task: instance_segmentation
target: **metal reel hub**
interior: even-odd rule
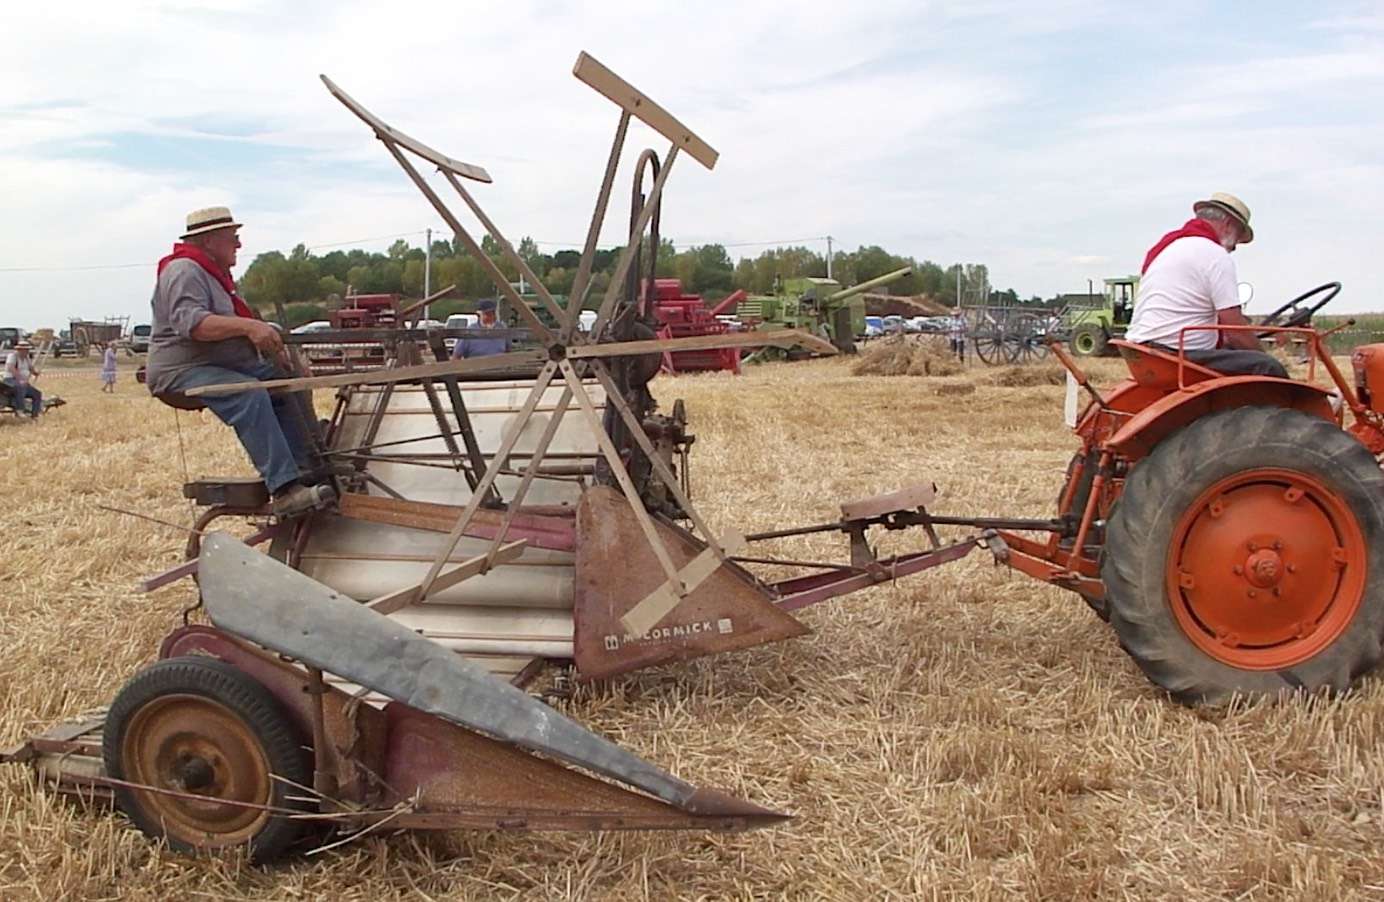
[[[1205,654],[1230,666],[1254,671],[1289,668],[1314,656],[1334,642],[1351,623],[1361,603],[1365,588],[1366,548],[1358,522],[1344,501],[1326,486],[1303,473],[1277,469],[1255,469],[1223,479],[1211,486],[1185,511],[1175,527],[1167,561],[1166,581],[1169,603],[1184,634]]]

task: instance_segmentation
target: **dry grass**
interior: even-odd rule
[[[993,377],[994,384],[1004,387],[1027,387],[1043,385],[1064,385],[1066,380],[1066,372],[1059,364],[1034,364],[1034,365],[1006,367],[996,372]]]
[[[785,827],[741,835],[402,835],[378,838],[265,871],[232,859],[180,857],[157,849],[113,815],[79,810],[37,791],[23,767],[0,768],[0,899],[73,898],[776,898],[1363,898],[1384,895],[1384,685],[1376,676],[1351,697],[1197,712],[1173,705],[1152,689],[1078,598],[999,569],[977,554],[963,562],[803,612],[816,633],[802,640],[653,671],[584,690],[564,707],[571,715],[697,783],[721,786],[798,815]],[[183,538],[170,530],[96,511],[98,502],[185,520],[175,416],[124,382],[117,397],[101,397],[93,374],[49,379],[72,403],[35,426],[0,419],[6,530],[0,564],[0,744],[109,700],[192,598],[188,583],[138,597],[129,590],[137,578],[177,560]],[[1062,388],[994,386],[985,370],[967,371],[977,390],[962,402],[914,390],[912,381],[852,377],[848,360],[754,367],[742,377],[707,375],[657,381],[659,398],[686,397],[698,441],[694,454],[695,497],[715,524],[753,530],[829,518],[838,502],[933,478],[949,511],[1047,516],[1072,446],[1060,421]],[[191,473],[245,472],[234,437],[215,422],[182,415]],[[816,536],[780,546],[795,557],[845,554],[838,537]],[[1094,366],[1107,381],[1119,364]]]

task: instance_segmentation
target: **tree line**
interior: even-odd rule
[[[291,325],[322,318],[348,294],[394,293],[413,298],[423,297],[427,251],[400,238],[383,253],[355,249],[316,254],[300,243],[287,254],[275,250],[256,256],[238,285],[247,301],[266,312],[284,304]],[[752,295],[771,293],[777,279],[827,276],[826,256],[805,246],[777,247],[734,262],[723,244],[707,244],[678,249],[670,240],[662,240],[657,253],[657,277],[681,279],[684,290],[716,301],[738,288]],[[890,253],[876,244],[833,254],[832,277],[847,287],[909,265],[914,273],[888,286],[894,295],[925,295],[949,307],[956,304],[959,275],[961,295],[966,304],[976,304],[987,295],[992,303],[1043,303],[1038,297],[1022,302],[1013,290],[981,289],[989,285],[986,265],[956,263],[946,266]],[[435,318],[473,309],[475,300],[496,296],[496,287],[481,264],[462,247],[444,239],[433,242],[430,286],[434,291],[452,284],[457,288],[430,308]],[[571,248],[545,254],[531,238],[524,237],[515,250],[552,294],[564,297],[570,294],[580,261],[580,251]],[[596,306],[609,285],[621,249],[613,248],[596,251],[587,306]],[[482,249],[509,281],[518,283],[520,273],[488,236],[483,239]]]

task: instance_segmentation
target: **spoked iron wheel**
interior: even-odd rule
[[[1233,694],[1272,695],[1288,691],[1341,690],[1379,662],[1384,641],[1384,472],[1365,448],[1332,421],[1297,410],[1249,406],[1204,417],[1166,439],[1133,469],[1107,526],[1101,569],[1112,622],[1126,650],[1153,681],[1184,701],[1222,701]]]
[[[310,785],[311,771],[293,725],[276,699],[260,684],[225,662],[201,656],[163,660],[136,675],[117,696],[108,713],[102,746],[108,775],[167,793],[129,787],[116,787],[118,805],[142,831],[183,852],[248,845],[255,861],[272,859],[299,837],[303,823],[285,815],[305,806],[292,798],[302,793],[291,785]]]
[[[1009,350],[1006,343],[1005,329],[998,323],[984,325],[974,334],[972,339],[976,355],[981,361],[988,365],[1001,365],[1008,362]]]
[[[1014,349],[1013,362],[1023,364],[1044,359],[1048,353],[1048,348],[1040,319],[1032,314],[1024,314],[1016,319],[1013,327],[1014,339]]]

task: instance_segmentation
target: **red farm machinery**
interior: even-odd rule
[[[711,308],[700,295],[685,294],[680,279],[657,279],[653,281],[654,291],[653,311],[658,323],[658,337],[666,339],[724,335],[732,331],[732,327],[718,316],[727,310],[734,311],[737,303],[746,296],[744,291],[738,289]],[[741,349],[732,347],[663,352],[662,367],[664,372],[672,374],[697,371],[728,371],[739,374]]]

